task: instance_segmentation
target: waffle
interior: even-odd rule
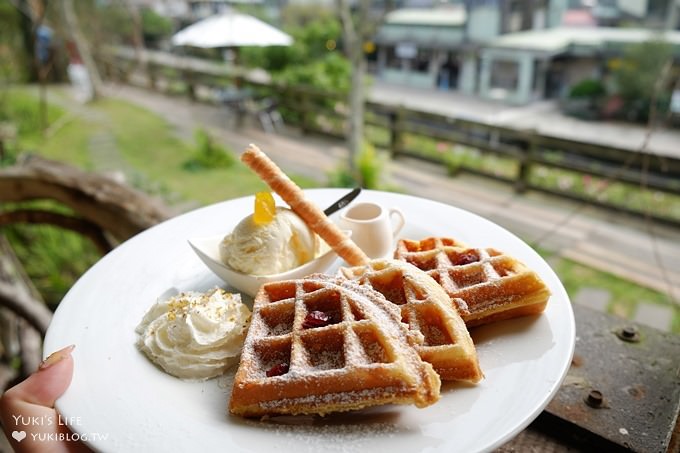
[[[422,361],[414,347],[418,339],[401,321],[399,310],[379,293],[350,281],[326,276],[314,276],[303,279],[269,283],[262,286],[255,299],[251,323],[234,383],[229,408],[231,413],[244,416],[259,416],[281,414],[318,414],[359,409],[373,405],[393,403],[412,404],[422,408],[439,400],[440,379],[430,364]]]
[[[451,299],[468,327],[484,324],[495,321],[540,313],[544,310],[550,295],[550,291],[538,275],[516,259],[492,248],[469,248],[453,239],[447,238],[429,238],[418,241],[400,239],[395,253],[395,258],[412,264],[426,272],[438,282]]]
[[[425,273],[410,264],[394,260],[373,260],[368,265],[349,268],[341,268],[340,273],[346,278],[357,280],[360,284],[369,286],[383,294],[387,299],[400,308],[402,319],[409,324],[410,329],[423,335],[423,343],[415,347],[422,359],[432,364],[442,380],[459,380],[471,382],[478,382],[483,376],[479,366],[475,348],[465,325],[457,311],[451,306],[449,297],[436,282]]]

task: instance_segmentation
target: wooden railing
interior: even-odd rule
[[[368,102],[366,119],[368,140],[376,146],[388,150],[394,158],[406,156],[446,165],[451,172],[469,172],[512,184],[517,192],[531,190],[545,192],[673,226],[680,227],[680,159],[670,156],[659,157],[645,151],[612,147],[540,134],[532,130],[521,130],[441,115]],[[193,100],[215,102],[211,94],[218,87],[233,86],[248,87],[258,96],[274,99],[288,124],[298,126],[303,132],[343,137],[346,124],[345,96],[306,87],[277,85],[261,75],[232,69],[222,64],[158,53],[148,53],[146,58],[147,86],[154,89],[188,96]],[[134,52],[117,50],[109,53],[102,60],[110,78],[133,83],[132,68],[139,67]],[[504,166],[504,172],[493,166],[474,165],[470,162],[483,160],[494,155]],[[613,184],[618,184],[618,200],[607,199],[606,190]],[[460,159],[460,146],[472,150],[478,159]],[[565,184],[554,184],[539,176],[547,171]],[[650,201],[658,198],[666,200],[657,207]]]
[[[22,379],[37,369],[42,357],[41,344],[52,317],[52,313],[29,277],[24,265],[16,255],[6,232],[6,227],[25,224],[57,227],[80,235],[92,241],[102,256],[120,243],[176,214],[161,201],[101,174],[84,171],[72,166],[35,155],[22,155],[14,165],[0,168],[0,280],[0,351],[0,393],[17,377]],[[72,277],[49,278],[55,287]],[[28,206],[24,203],[39,200],[41,204]],[[83,260],[82,256],[73,255],[72,260]],[[3,444],[0,438],[0,451]]]

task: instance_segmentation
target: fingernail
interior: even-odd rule
[[[72,351],[75,347],[75,345],[70,345],[62,349],[51,354],[41,362],[38,369],[43,370],[48,368],[66,358],[70,355]]]

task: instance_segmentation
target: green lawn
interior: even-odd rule
[[[92,169],[93,165],[89,154],[85,151],[88,147],[90,137],[93,132],[97,130],[97,124],[86,119],[72,120],[66,119],[66,123],[58,131],[55,135],[44,140],[38,136],[31,138],[34,144],[28,148],[46,157],[56,160],[67,162],[84,169]]]
[[[94,115],[80,114],[68,116],[61,127],[51,136],[44,140],[35,130],[20,135],[21,149],[31,150],[50,158],[70,163],[88,170],[97,169],[90,148],[90,138],[104,133],[113,136],[122,162],[134,172],[131,182],[143,190],[159,192],[169,196],[169,203],[177,200],[190,201],[206,204],[251,194],[266,189],[266,185],[251,171],[238,161],[232,168],[211,169],[195,171],[186,170],[183,165],[194,153],[195,143],[181,141],[169,125],[161,118],[144,109],[125,102],[113,99],[103,99],[87,107],[88,111],[94,111]],[[34,94],[25,89],[14,90],[15,98],[35,100]],[[292,179],[303,187],[312,187],[318,184],[309,179],[292,175]],[[55,108],[52,124],[66,113],[61,109]],[[57,91],[50,96],[64,98],[61,92]]]
[[[232,168],[211,169],[196,171],[190,171],[183,168],[184,163],[191,158],[194,144],[182,142],[163,119],[154,115],[143,109],[122,101],[112,100],[103,100],[98,103],[96,108],[107,115],[110,120],[108,127],[115,138],[125,162],[151,181],[156,181],[169,191],[180,195],[183,199],[196,201],[203,204],[251,194],[266,188],[265,184],[239,161]]]
[[[617,277],[611,274],[588,267],[571,260],[562,258],[556,259],[552,258],[553,269],[560,278],[570,298],[574,298],[581,288],[588,287],[599,288],[607,291],[612,295],[607,308],[608,313],[630,320],[635,314],[636,310],[640,303],[648,303],[671,307],[673,311],[672,331],[680,335],[680,307],[676,304],[664,293],[643,287],[632,282]],[[554,253],[544,250],[537,250],[545,259],[554,257]]]

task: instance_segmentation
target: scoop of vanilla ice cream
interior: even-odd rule
[[[299,266],[315,258],[320,248],[320,240],[296,213],[287,208],[277,207],[275,217],[269,224],[259,225],[254,222],[252,215],[245,218],[238,224],[231,234],[227,235],[220,244],[220,253],[222,261],[237,271],[252,275],[266,275],[284,272]]]

